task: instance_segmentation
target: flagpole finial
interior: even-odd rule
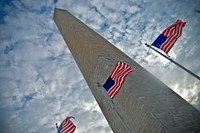
[[[149,47],[149,44],[145,43],[145,45]]]
[[[198,10],[194,10],[195,12],[200,13],[200,11]]]
[[[56,122],[56,129],[58,129],[58,124]]]
[[[98,83],[100,82],[97,82],[98,87],[102,86]]]

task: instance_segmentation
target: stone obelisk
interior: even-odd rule
[[[107,120],[114,133],[127,133],[127,126],[131,133],[200,133],[200,112],[156,78],[133,60],[102,37],[68,12],[68,11],[60,9],[55,9],[54,18],[56,24],[75,60],[95,98]],[[119,61],[124,62],[133,68],[133,72],[129,74],[123,86],[113,101],[120,113],[121,117],[117,114],[106,99],[100,88],[98,87],[97,82],[104,84],[116,63]]]

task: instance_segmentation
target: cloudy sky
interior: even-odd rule
[[[67,10],[120,49],[167,85],[173,90],[199,110],[200,110],[200,81],[185,72],[148,48],[144,46],[145,42],[151,44],[158,35],[167,27],[179,19],[187,22],[182,35],[169,53],[172,58],[196,74],[200,76],[200,13],[194,12],[194,9],[200,10],[200,0],[194,0],[157,0],[115,0],[111,1],[107,0],[49,0],[1,0],[0,3],[0,116],[1,120],[0,125],[0,133],[36,133],[43,132],[56,133],[55,124],[56,122],[60,123],[66,116],[73,116],[77,119],[73,120],[77,127],[76,133],[112,133],[111,129],[97,104],[66,45],[53,20],[53,15],[55,7]]]

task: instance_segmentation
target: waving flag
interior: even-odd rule
[[[60,125],[58,128],[58,133],[74,133],[74,132],[76,128],[76,126],[74,125],[70,119],[72,118],[75,119],[75,118],[71,116],[72,117],[67,117]]]
[[[162,50],[167,54],[174,45],[175,43],[182,34],[182,30],[186,23],[187,22],[183,22],[179,20],[175,20],[177,21],[172,25],[165,29],[157,38],[152,44],[154,46],[161,49]]]
[[[119,62],[118,61],[114,68],[112,72],[103,86],[106,90],[109,96],[113,99],[114,99],[114,98],[118,93],[124,83],[126,78],[129,73],[133,71],[132,68],[125,63]]]

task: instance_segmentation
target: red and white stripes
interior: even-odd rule
[[[187,22],[183,22],[179,20],[177,20],[174,24],[165,29],[162,33],[163,35],[167,37],[167,40],[161,45],[160,49],[162,50],[167,54],[174,45],[177,40],[182,34],[182,30],[186,23]]]
[[[108,93],[112,99],[114,98],[121,88],[124,83],[126,78],[129,73],[133,71],[132,68],[125,63],[121,62],[117,62],[117,63],[110,76],[113,81],[114,79],[115,83],[109,90]]]
[[[61,133],[74,133],[74,132],[76,128],[76,127],[72,122],[70,119],[71,118],[75,118],[73,117],[68,117],[63,121],[62,126],[62,128],[60,132]]]

